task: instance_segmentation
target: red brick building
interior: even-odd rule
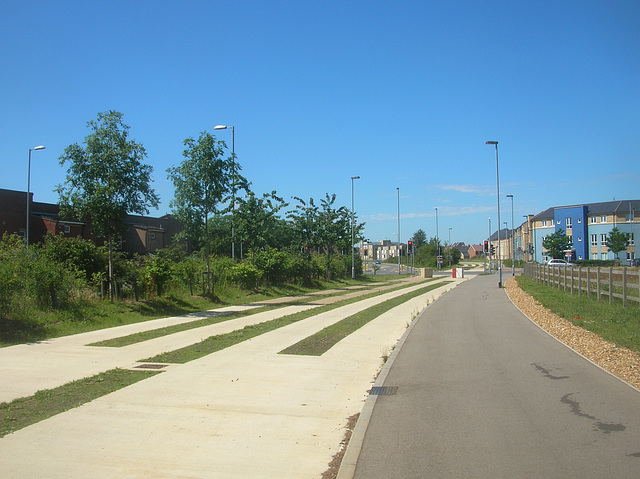
[[[128,215],[126,221],[129,227],[126,234],[120,239],[119,244],[122,251],[131,254],[143,254],[152,253],[171,244],[173,238],[181,229],[180,223],[169,214],[158,218],[144,216]],[[91,230],[91,225],[82,221],[63,219],[59,217],[59,207],[55,204],[34,202],[31,192],[29,243],[39,242],[48,233],[93,240],[96,244],[100,245],[104,243],[103,239],[93,237]],[[26,229],[27,193],[22,191],[0,189],[0,237],[6,232],[10,234],[17,234],[25,238]]]

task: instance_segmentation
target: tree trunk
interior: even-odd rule
[[[110,300],[113,301],[114,299],[115,288],[114,288],[113,261],[113,236],[110,236],[108,242],[108,272],[109,292]]]

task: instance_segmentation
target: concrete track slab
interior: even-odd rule
[[[322,356],[312,357],[278,354],[282,349],[357,311],[403,292],[387,293],[306,319],[185,364],[172,365],[163,373],[21,430],[0,439],[0,461],[3,477],[92,478],[152,477],[229,478],[290,478],[319,477],[339,448],[347,418],[360,411],[381,364],[381,355],[395,345],[415,313],[461,281],[457,281],[415,298],[377,318],[343,340]],[[74,366],[78,362],[93,362],[100,369],[129,364],[164,349],[195,340],[186,336],[194,334],[200,338],[224,327],[220,324],[185,332],[123,348],[97,348],[90,360],[82,360],[83,344],[76,350],[58,352],[61,365],[66,357],[68,369],[82,375],[85,370]],[[276,310],[281,315],[289,308],[311,307],[307,305]]]

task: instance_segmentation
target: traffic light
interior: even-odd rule
[[[489,252],[488,243],[488,242],[486,239],[484,242],[484,246],[483,250],[485,254],[486,253]]]
[[[494,246],[492,243],[490,246],[490,254],[493,255],[494,253]]]
[[[408,251],[410,255],[412,252],[412,242],[410,239],[408,242]]]

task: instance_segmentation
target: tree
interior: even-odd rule
[[[236,232],[247,249],[252,250],[252,257],[257,249],[268,247],[275,248],[277,239],[276,235],[279,227],[280,218],[276,215],[280,210],[288,204],[284,200],[276,195],[276,190],[269,193],[265,193],[261,198],[257,198],[251,191],[245,198],[239,198],[239,204],[236,210]]]
[[[129,139],[129,126],[123,123],[123,114],[112,110],[97,114],[97,121],[88,121],[88,126],[93,132],[84,138],[85,147],[74,144],[67,147],[60,158],[60,164],[69,163],[65,184],[58,186],[60,215],[90,221],[93,233],[98,237],[107,238],[109,254],[109,273],[110,295],[113,300],[114,288],[113,263],[113,245],[115,236],[125,233],[128,227],[125,222],[127,214],[148,214],[150,207],[158,207],[159,199],[150,185],[151,179],[152,167],[142,162],[147,155],[143,145]]]
[[[427,237],[425,231],[421,229],[418,229],[413,235],[412,239],[414,248],[416,249],[426,244],[427,242]]]
[[[564,252],[572,247],[572,243],[567,236],[563,229],[559,229],[554,233],[543,238],[542,246],[547,250],[547,254],[554,259],[562,259],[565,253]]]
[[[189,240],[193,249],[206,245],[207,280],[206,293],[211,293],[210,272],[209,216],[225,211],[219,211],[219,205],[231,195],[235,195],[235,189],[238,182],[244,189],[248,189],[247,181],[236,173],[241,169],[233,157],[224,158],[226,144],[222,141],[217,141],[216,137],[205,131],[200,134],[197,141],[190,137],[184,140],[183,162],[178,166],[167,170],[169,178],[173,181],[175,190],[173,199],[170,204],[176,217],[182,224],[184,229],[181,238]],[[226,210],[233,209],[230,204]]]
[[[331,257],[334,252],[345,251],[351,251],[351,226],[352,216],[350,210],[343,206],[338,208],[334,207],[336,196],[327,194],[321,201],[321,207],[317,206],[312,198],[307,202],[297,197],[293,197],[299,202],[295,211],[289,212],[288,217],[292,220],[295,240],[300,248],[321,248],[327,256],[326,267],[326,278],[331,280]],[[354,241],[361,241],[364,223],[357,223],[354,217]]]
[[[607,236],[606,243],[607,248],[611,251],[613,251],[617,259],[619,260],[619,252],[626,250],[629,243],[630,235],[626,233],[620,231],[616,225]]]

